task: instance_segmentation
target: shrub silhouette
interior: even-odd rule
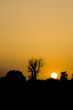
[[[17,70],[12,70],[8,72],[6,76],[6,79],[13,80],[26,80],[25,76],[23,76],[22,72],[21,72]]]
[[[60,80],[64,81],[67,80],[68,75],[66,71],[65,72],[61,72],[61,75]]]
[[[29,62],[28,68],[28,72],[32,73],[31,74],[31,77],[29,77],[33,80],[36,80],[37,78],[37,74],[39,73],[40,69],[43,65],[43,60],[41,59],[30,59]]]

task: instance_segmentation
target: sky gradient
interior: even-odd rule
[[[59,72],[67,70],[69,74],[73,73],[73,0],[0,0],[0,76],[4,75],[6,71],[13,69],[18,69],[27,74],[28,76],[27,69],[27,63],[29,59],[33,57],[38,58],[40,57],[44,59],[45,63],[44,67],[43,67],[41,73],[40,71],[39,78],[43,79],[48,78],[51,73],[54,72],[61,73]]]

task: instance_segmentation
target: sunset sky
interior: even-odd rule
[[[40,58],[44,59],[45,63],[43,68],[41,68],[41,71],[38,77],[39,78],[44,79],[49,77],[52,72],[57,72],[58,74],[62,71],[68,70],[66,71],[68,72],[70,76],[72,72],[73,74],[73,0],[0,0],[0,76],[4,75],[7,71],[13,69],[17,69],[21,71],[27,76],[29,74],[25,71],[27,71],[27,63],[29,59],[33,57],[38,58],[42,57]]]

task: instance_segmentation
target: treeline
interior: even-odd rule
[[[43,89],[44,89],[44,88],[48,90],[48,89],[52,90],[50,89],[65,89],[63,88],[68,89],[72,89],[73,87],[73,74],[71,80],[68,80],[68,75],[66,71],[60,73],[60,79],[57,79],[49,78],[45,80],[37,80],[37,76],[39,73],[41,68],[44,64],[43,60],[41,59],[30,59],[28,63],[28,72],[30,72],[30,75],[28,81],[26,78],[23,74],[23,73],[17,70],[12,70],[8,72],[7,73],[5,77],[1,78],[0,79],[0,87],[6,87],[13,88],[11,87],[15,88],[13,87],[18,88],[24,88],[22,89],[27,88],[28,90],[28,88]]]
[[[29,60],[28,63],[28,67],[27,65],[28,69],[28,72],[30,72],[29,79],[29,80],[33,80],[36,81],[37,79],[37,77],[40,71],[41,67],[43,67],[44,63],[43,59],[35,59],[33,58]],[[5,74],[7,75],[1,79],[14,80],[24,80],[25,82],[26,78],[23,74],[23,73],[18,70],[11,70]],[[67,71],[63,71],[65,72],[61,72],[60,74],[60,78],[61,82],[63,80],[68,80],[68,75]],[[73,80],[73,75],[72,73],[71,80]],[[49,77],[48,81],[50,79]],[[51,77],[51,79],[52,79],[52,78]],[[55,79],[54,78],[54,80],[55,80]]]

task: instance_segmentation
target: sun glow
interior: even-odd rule
[[[56,74],[58,73],[54,72],[51,74],[51,78],[56,79],[58,75]]]

